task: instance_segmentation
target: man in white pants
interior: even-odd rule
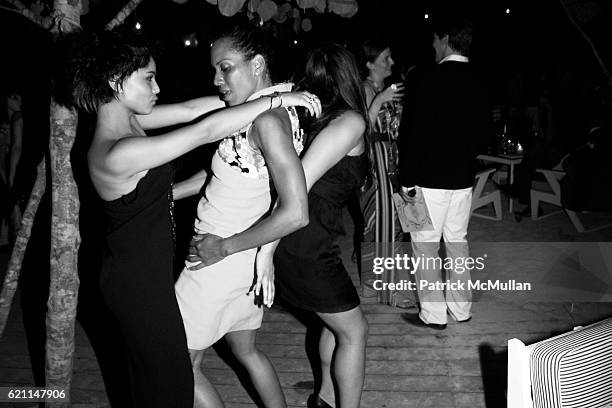
[[[412,91],[407,93],[406,103],[400,129],[400,178],[404,200],[411,202],[423,198],[429,210],[434,230],[411,233],[413,257],[420,257],[429,262],[417,268],[416,273],[420,310],[419,315],[404,315],[405,320],[411,324],[441,330],[447,326],[447,314],[460,323],[471,320],[471,295],[467,283],[470,277],[468,269],[449,265],[460,265],[469,256],[467,234],[472,195],[472,187],[477,167],[476,155],[486,149],[489,115],[486,95],[467,57],[472,35],[471,22],[462,19],[435,21],[433,44],[437,65],[424,75]],[[444,238],[446,254],[442,257],[438,254],[440,238]],[[441,264],[446,266],[446,279],[442,277]]]

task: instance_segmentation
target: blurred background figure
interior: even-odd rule
[[[375,243],[376,251],[382,250],[381,243],[403,242],[404,235],[393,206],[392,193],[398,189],[398,143],[399,127],[402,111],[402,103],[404,84],[401,82],[385,84],[391,77],[394,64],[389,43],[381,38],[372,38],[363,42],[360,52],[360,65],[365,77],[363,85],[371,128],[368,146],[371,163],[369,181],[361,191],[360,206],[363,216],[363,234],[358,238],[367,243]],[[370,279],[364,279],[363,286],[364,295],[373,295],[377,292],[372,289]],[[359,256],[367,259],[374,255],[369,245],[367,250]]]
[[[21,221],[21,210],[15,189],[15,176],[18,164],[21,157],[23,126],[21,95],[15,90],[8,89],[2,92],[0,102],[0,191],[3,198],[0,216],[0,245],[13,244],[17,230]]]

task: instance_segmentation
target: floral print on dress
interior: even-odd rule
[[[217,152],[223,161],[231,167],[240,172],[244,176],[250,178],[269,179],[269,173],[264,158],[259,150],[252,147],[247,139],[247,135],[252,125],[252,123],[241,130],[225,138],[219,145]],[[300,155],[303,149],[303,130],[300,128],[297,113],[294,107],[286,107],[291,123],[293,145],[298,155]]]

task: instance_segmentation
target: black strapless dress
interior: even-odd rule
[[[367,161],[366,154],[358,156],[346,156],[327,172],[312,188],[308,195],[309,213],[309,225],[283,238],[280,242],[274,257],[277,291],[281,298],[294,306],[307,310],[324,313],[335,313],[349,310],[359,305],[359,296],[340,258],[340,249],[335,240],[344,233],[342,210],[349,200],[354,197],[367,172]]]
[[[106,246],[102,263],[101,288],[104,299],[118,321],[127,350],[134,407],[161,407],[192,408],[194,386],[193,377],[184,328],[174,291],[173,266],[174,241],[171,188],[173,177],[173,168],[168,164],[150,170],[138,183],[133,191],[115,200],[104,202],[107,224]]]

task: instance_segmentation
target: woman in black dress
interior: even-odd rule
[[[209,111],[223,107],[224,103],[217,97],[202,98],[179,104],[155,107],[159,87],[156,82],[155,62],[147,45],[137,38],[124,38],[112,33],[104,33],[87,40],[77,51],[73,95],[77,106],[87,111],[97,113],[97,121],[93,140],[88,153],[90,176],[97,192],[103,201],[107,224],[106,246],[102,263],[101,288],[105,301],[117,319],[126,346],[133,398],[130,405],[138,407],[170,407],[193,408],[193,378],[184,329],[175,296],[172,270],[173,262],[174,228],[172,209],[172,189],[173,173],[170,161],[203,144],[217,140],[249,123],[262,112],[283,104],[305,106],[314,113],[310,93],[289,93],[263,98],[218,112],[193,125],[154,137],[147,137],[145,130],[188,122]]]
[[[367,337],[367,322],[360,308],[357,292],[340,258],[340,251],[335,239],[343,233],[342,209],[361,185],[367,172],[368,162],[365,152],[364,135],[368,128],[367,111],[357,66],[352,54],[338,44],[326,44],[310,52],[305,67],[303,78],[298,84],[300,89],[311,89],[319,96],[323,106],[323,115],[317,119],[304,119],[305,141],[305,153],[302,159],[308,189],[309,225],[281,239],[274,257],[277,275],[276,283],[280,296],[286,301],[299,308],[315,312],[322,319],[324,326],[319,345],[322,374],[322,388],[308,399],[308,407],[330,407],[333,403],[342,408],[359,408],[365,369],[365,349]],[[261,249],[258,255],[258,268],[272,268],[273,243]]]

